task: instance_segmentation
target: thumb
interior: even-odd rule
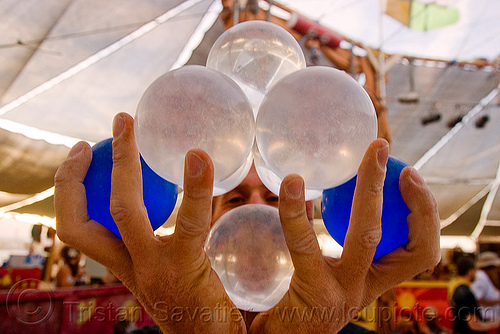
[[[430,266],[436,265],[439,260],[440,254],[439,235],[440,237],[440,222],[437,203],[430,189],[425,183],[423,179],[414,168],[406,167],[402,172],[400,178],[400,188],[403,199],[410,210],[410,213],[407,219],[409,234],[409,241],[406,248],[409,252],[418,249],[427,253],[425,257],[430,261]]]
[[[68,243],[73,242],[70,239],[73,234],[71,230],[74,226],[74,222],[82,223],[88,220],[85,188],[83,182],[92,159],[92,152],[90,146],[84,142],[78,142],[70,151],[67,159],[59,167],[55,175],[54,181],[55,187],[54,200],[54,204],[57,220],[57,233],[60,239]]]

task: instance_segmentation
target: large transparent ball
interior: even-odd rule
[[[268,189],[275,194],[279,195],[282,178],[276,174],[273,170],[271,170],[262,157],[257,146],[255,144],[253,155],[257,173],[259,177],[262,182],[266,187]],[[312,189],[306,189],[305,194],[306,201],[307,200],[318,198],[322,195],[322,190]]]
[[[344,72],[328,67],[315,66],[307,68],[288,75],[271,88],[262,102],[256,121],[256,141],[259,154],[255,159],[256,168],[259,174],[276,175],[268,179],[277,184],[266,184],[266,178],[261,179],[270,190],[279,189],[279,183],[287,174],[296,173],[304,177],[307,200],[321,196],[321,191],[344,183],[355,175],[367,148],[377,135],[377,121],[374,107],[367,93],[354,79]]]
[[[153,82],[144,93],[137,107],[134,124],[138,148],[147,164],[159,175],[169,181],[182,187],[183,183],[184,157],[190,149],[200,148],[208,153],[214,163],[214,195],[220,195],[236,187],[246,175],[250,166],[248,162],[254,142],[255,123],[252,109],[247,98],[241,88],[225,75],[213,70],[200,66],[185,66],[179,69],[166,73]]]
[[[289,284],[294,270],[290,255],[285,241],[277,209],[270,206],[258,204],[250,204],[241,206],[229,211],[219,218],[213,227],[205,243],[205,250],[211,262],[212,268],[216,271],[228,294],[231,299],[239,309],[258,312],[268,310],[278,303],[289,288]]]
[[[226,31],[216,40],[210,51],[207,59],[206,66],[221,72],[227,75],[240,85],[247,95],[254,109],[255,115],[267,90],[281,78],[306,66],[305,58],[299,44],[291,34],[283,28],[273,23],[262,21],[248,21],[237,24]]]

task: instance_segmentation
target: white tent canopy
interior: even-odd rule
[[[0,159],[0,217],[13,210],[53,217],[52,198],[54,173],[72,145],[80,139],[93,143],[111,136],[111,120],[116,113],[124,111],[133,115],[140,97],[148,85],[164,72],[184,65],[209,29],[217,19],[222,7],[220,1],[208,0],[169,1],[149,0],[112,0],[108,1],[86,0],[58,1],[7,0],[0,2]]]
[[[157,77],[168,70],[182,66],[189,58],[191,53],[218,16],[221,3],[208,0],[170,1],[121,1],[71,1],[50,28],[44,39],[2,96],[0,112],[2,119],[46,131],[45,136],[49,138],[51,133],[95,142],[110,136],[109,125],[114,114],[123,111],[134,114],[137,103],[146,87]],[[31,31],[26,37],[21,35],[9,37],[12,42],[33,39]],[[14,27],[22,26],[30,20],[19,16],[20,22],[9,22]],[[16,1],[14,8],[26,8],[28,1]],[[26,52],[24,47],[12,47],[12,54]],[[34,2],[32,15],[38,16],[39,2]],[[14,124],[5,121],[0,124],[3,128],[13,129]],[[9,61],[18,57],[7,54]],[[62,144],[66,144],[63,137],[57,137]],[[6,66],[5,71],[10,72],[14,69]],[[23,134],[30,136],[27,127]],[[70,140],[68,147],[75,142]],[[61,2],[53,1],[60,6]]]
[[[220,0],[48,0],[43,2],[30,0],[3,0],[0,5],[0,216],[13,211],[38,214],[53,217],[51,195],[54,173],[74,142],[81,139],[96,142],[111,136],[111,120],[116,113],[124,111],[133,115],[140,97],[148,85],[162,73],[181,66],[194,57],[202,64],[213,42],[223,29],[218,17],[222,8]],[[444,234],[470,236],[474,239],[498,241],[500,234],[500,200],[498,195],[500,152],[500,108],[497,104],[499,77],[498,70],[490,66],[483,68],[431,61],[415,61],[415,88],[421,99],[417,104],[401,104],[396,97],[408,91],[408,62],[403,61],[388,71],[387,100],[392,138],[391,154],[418,167],[438,198]],[[284,4],[357,42],[373,47],[382,46],[383,52],[436,59],[467,60],[482,57],[492,60],[500,54],[500,3],[496,0],[475,0],[447,1],[460,10],[460,22],[435,31],[415,32],[383,15],[382,38],[378,36],[379,0],[350,1],[284,0]],[[441,115],[439,121],[423,126],[421,119],[433,113]],[[464,119],[452,128],[446,126],[449,120],[460,116]],[[488,121],[482,129],[476,126],[477,120],[487,115]]]
[[[280,2],[352,40],[369,47],[382,50],[389,54],[398,54],[423,58],[447,60],[470,61],[476,58],[494,59],[500,55],[500,2],[493,0],[458,0],[434,1],[416,0],[425,3],[436,3],[446,5],[453,9],[458,10],[459,19],[456,23],[439,29],[426,31],[414,31],[387,15],[383,14],[385,1],[377,0],[356,1],[352,0],[284,0]]]

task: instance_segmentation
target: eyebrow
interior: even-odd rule
[[[254,188],[254,186],[246,185],[238,185],[238,186],[229,192],[220,196],[228,195],[233,192],[246,193],[252,191],[250,190]],[[279,196],[277,195],[276,195],[266,187],[264,186],[266,185],[259,185],[258,188],[259,191],[265,190],[263,191],[268,192],[276,196]]]
[[[236,195],[243,195],[246,193],[248,193],[248,188],[250,187],[242,186],[237,186],[237,187],[230,191],[226,193],[221,195],[214,198],[215,199],[222,201],[229,199],[231,196]]]

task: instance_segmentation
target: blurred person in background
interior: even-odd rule
[[[476,268],[473,256],[464,256],[457,261],[457,277],[451,280],[448,290],[448,298],[452,307],[454,320],[453,331],[456,334],[464,334],[485,333],[490,330],[499,328],[500,322],[499,318],[490,321],[485,321],[480,311],[479,305],[470,287],[476,276]]]
[[[500,267],[500,258],[495,252],[481,252],[477,257],[476,266],[478,269],[476,273],[475,279],[471,286],[471,289],[481,308],[483,318],[493,320],[496,318],[500,318],[500,292],[496,287],[494,283],[498,283],[499,279],[498,271]]]
[[[71,287],[79,285],[83,285],[85,280],[86,272],[85,268],[80,266],[81,255],[80,251],[73,247],[68,246],[64,246],[61,250],[60,256],[63,261],[63,265],[59,269],[56,278],[56,287]]]

